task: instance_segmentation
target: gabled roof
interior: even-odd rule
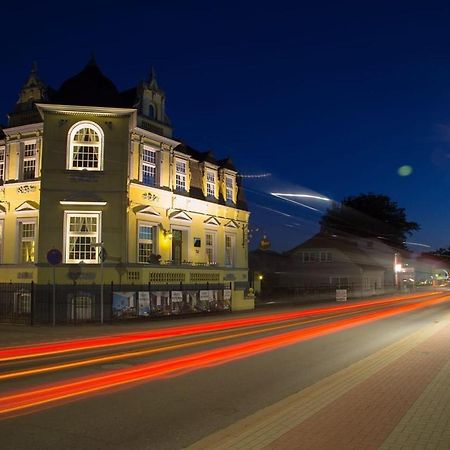
[[[385,268],[384,266],[378,263],[375,259],[371,257],[371,249],[363,250],[358,245],[357,239],[351,236],[341,235],[331,235],[323,233],[319,233],[301,244],[286,252],[285,254],[289,256],[295,256],[296,253],[303,250],[314,249],[336,249],[345,254],[350,261],[365,270],[380,270]],[[395,250],[392,249],[392,257]]]
[[[148,206],[143,205],[136,207],[132,210],[136,213],[134,214],[140,214],[147,215],[155,217],[159,217],[161,216],[152,206]]]
[[[205,220],[204,223],[209,225],[220,226],[220,222],[216,217],[212,216],[211,216]]]

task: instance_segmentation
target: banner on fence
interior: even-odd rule
[[[136,316],[136,292],[113,292],[113,314],[115,317]]]
[[[138,295],[138,299],[139,307],[138,312],[139,316],[149,316],[150,314],[150,295],[148,291],[139,291]]]
[[[183,300],[183,295],[182,291],[173,291],[172,290],[171,295],[172,302],[182,302]]]

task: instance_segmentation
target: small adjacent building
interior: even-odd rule
[[[53,278],[53,268],[46,259],[50,249],[59,249],[62,255],[62,263],[56,266],[56,283],[71,284],[75,276],[79,282],[100,284],[101,268],[105,283],[145,285],[149,283],[193,285],[223,282],[232,287],[232,309],[253,309],[253,301],[244,299],[244,292],[248,285],[248,264],[247,235],[249,215],[235,166],[230,159],[218,159],[210,152],[197,151],[173,136],[171,123],[166,113],[166,98],[153,71],[147,80],[122,93],[101,71],[92,59],[81,72],[65,81],[58,90],[52,90],[41,81],[34,67],[31,72],[0,136],[0,282],[34,281],[38,285],[48,284]]]

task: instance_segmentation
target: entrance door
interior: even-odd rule
[[[172,230],[172,260],[174,264],[179,265],[181,264],[182,260],[182,231],[180,230]]]

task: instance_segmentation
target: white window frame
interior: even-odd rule
[[[215,231],[209,230],[205,230],[205,256],[207,261],[206,262],[210,265],[216,265],[217,263],[217,234]],[[209,235],[212,237],[211,242],[209,245],[207,236]],[[211,251],[211,258],[209,258],[208,251],[209,248]]]
[[[81,121],[73,125],[68,132],[67,145],[67,161],[66,168],[69,170],[79,170],[98,171],[102,171],[104,166],[104,133],[101,127],[96,123],[89,121]],[[92,129],[99,137],[99,143],[90,143],[85,147],[93,147],[97,148],[98,156],[98,167],[78,167],[74,166],[74,147],[80,144],[74,143],[74,137],[76,136],[77,132],[85,128]]]
[[[320,254],[320,261],[321,263],[328,262],[332,262],[332,253],[327,251],[321,251]]]
[[[206,172],[206,196],[209,197],[216,197],[216,187],[217,171],[215,171],[211,169],[207,169]]]
[[[137,227],[137,237],[136,242],[137,240],[136,255],[136,262],[141,264],[145,264],[150,261],[140,261],[140,253],[139,249],[141,244],[151,244],[151,250],[150,254],[156,254],[157,234],[158,229],[156,224],[152,222],[142,221],[144,220],[138,220]],[[147,227],[151,228],[152,232],[152,239],[140,239],[140,227]]]
[[[31,141],[25,141],[23,144],[22,173],[21,180],[34,180],[37,176],[37,140],[33,140]],[[33,167],[33,171],[34,177],[25,177],[26,169],[26,165]]]
[[[5,181],[5,167],[6,151],[6,147],[4,146],[0,146],[0,184],[3,184]]]
[[[234,177],[230,175],[226,175],[225,178],[225,198],[226,202],[234,202],[234,183],[235,185]],[[229,181],[231,182],[230,184],[229,186]]]
[[[82,262],[88,264],[99,264],[99,253],[101,249],[100,247],[95,247],[95,259],[76,259],[78,258],[71,259],[69,258],[70,252],[70,237],[76,233],[70,233],[70,219],[73,217],[97,217],[97,229],[95,233],[92,232],[84,236],[94,238],[90,240],[92,244],[101,242],[102,220],[102,211],[64,211],[64,262],[69,264]]]
[[[158,155],[156,149],[149,146],[142,146],[141,160],[140,181],[145,184],[149,186],[157,186],[157,178],[158,174],[157,167]],[[153,180],[154,180],[152,184],[145,182],[145,171],[153,172]]]
[[[180,158],[175,158],[175,191],[187,191],[187,181],[188,165],[188,161]]]
[[[18,250],[18,260],[20,264],[32,264],[36,262],[37,250],[37,218],[18,218],[17,221]],[[29,261],[23,261],[23,242],[33,242],[33,259]],[[34,225],[34,232],[33,236],[29,236],[23,237],[23,225],[30,225],[30,224]]]
[[[227,233],[225,234],[224,243],[224,265],[227,267],[235,267],[236,259],[236,235]],[[231,246],[227,246],[227,238],[230,238]]]

